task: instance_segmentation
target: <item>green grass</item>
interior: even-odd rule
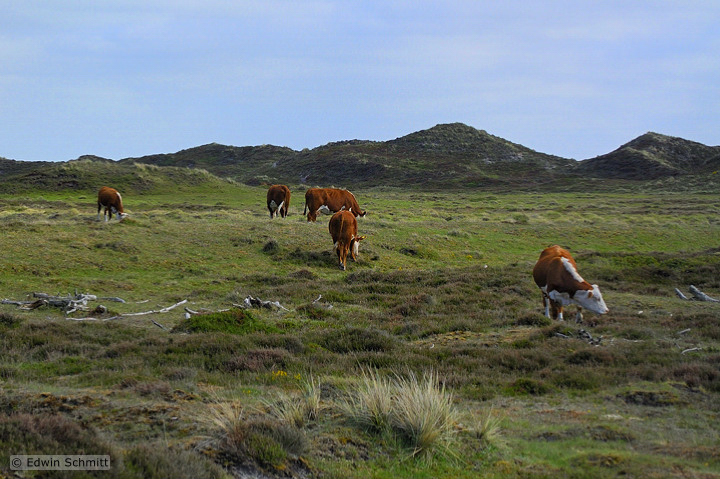
[[[337,269],[325,216],[309,224],[302,215],[302,191],[295,191],[289,218],[269,220],[265,206],[265,189],[190,180],[174,195],[163,184],[146,191],[130,189],[124,196],[128,220],[98,223],[92,191],[0,194],[0,298],[25,301],[34,292],[95,294],[116,319],[71,321],[49,306],[26,312],[10,304],[0,305],[0,417],[8,435],[0,437],[3,451],[16,445],[9,437],[38,428],[25,415],[39,412],[81,428],[72,449],[102,434],[102,447],[126,458],[124,474],[178,475],[174,465],[195,461],[210,477],[222,468],[229,476],[241,466],[256,468],[269,475],[336,477],[615,477],[619,475],[651,477],[720,477],[720,444],[715,427],[720,396],[720,310],[716,303],[682,302],[673,292],[693,284],[713,297],[720,297],[720,204],[716,195],[655,193],[427,193],[374,190],[354,192],[368,216],[358,220],[360,234],[368,235],[346,273]],[[359,378],[368,373],[385,378],[435,373],[436,385],[452,397],[453,418],[447,445],[413,457],[418,445],[410,435],[385,432],[343,412],[364,390]],[[529,274],[541,250],[554,242],[570,248],[585,279],[599,284],[611,312],[602,318],[588,313],[584,324],[550,322],[541,315],[541,297]],[[215,403],[239,404],[244,414],[233,427],[205,421]],[[242,310],[232,307],[248,296],[279,302],[284,308]],[[183,308],[142,316],[121,315],[162,309],[181,301],[200,314],[185,320]],[[60,450],[57,442],[29,441],[35,451]],[[164,460],[147,443],[161,444],[175,460]],[[583,331],[602,338],[598,346],[587,343]],[[135,168],[133,175],[152,177],[152,168]],[[89,311],[72,314],[73,319],[94,316]]]

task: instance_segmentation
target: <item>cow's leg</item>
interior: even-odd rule
[[[337,251],[338,258],[339,262],[339,268],[344,271],[346,270],[346,257],[343,253],[343,252],[342,248],[338,248]]]
[[[359,243],[353,239],[354,240],[351,240],[350,250],[353,261],[357,262],[357,258],[358,250]]]
[[[556,319],[560,321],[563,321],[563,308],[562,303],[549,299],[550,304],[551,308],[551,319]]]
[[[348,245],[339,241],[336,244],[336,251],[338,256],[339,262],[339,268],[344,271],[346,270],[346,264],[348,249]]]
[[[103,214],[104,221],[106,222],[110,219],[112,214],[108,207],[105,207]]]
[[[547,318],[551,318],[550,313],[550,300],[545,293],[542,294],[543,300],[544,313]]]

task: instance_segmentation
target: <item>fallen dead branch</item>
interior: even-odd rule
[[[161,324],[154,320],[152,320],[152,323],[157,326],[166,331],[169,331],[169,329]]]
[[[126,303],[126,301],[118,297],[105,297],[99,298],[95,295],[80,293],[74,295],[60,296],[55,296],[44,293],[36,293],[31,296],[36,300],[28,301],[20,301],[4,299],[0,302],[2,304],[9,304],[18,306],[19,309],[28,311],[36,309],[43,306],[55,307],[61,309],[65,314],[67,319],[74,321],[106,321],[129,317],[153,314],[159,314],[166,313],[181,305],[187,303],[187,299],[161,309],[139,312],[118,314],[111,317],[100,317],[104,314],[108,314],[108,308],[102,305],[98,305],[92,309],[88,306],[88,301],[96,301],[99,299],[122,303]],[[77,318],[69,317],[70,314],[78,311],[89,312],[92,316]],[[153,322],[164,330],[168,329],[154,321]]]
[[[693,285],[690,285],[688,288],[693,297],[689,298],[682,293],[678,288],[675,288],[675,292],[678,297],[683,300],[690,300],[712,302],[720,302],[720,300],[711,297],[706,294]]]
[[[685,355],[684,354],[695,351],[699,351],[703,349],[702,347],[692,347],[694,348],[689,348],[682,351],[681,354]]]
[[[187,299],[179,302],[168,307],[157,310],[146,311],[142,312],[130,313],[125,313],[108,318],[97,318],[93,317],[79,318],[66,318],[76,321],[93,321],[100,320],[104,321],[116,319],[120,319],[126,317],[130,317],[153,314],[161,314],[166,313],[179,306],[186,303]],[[167,330],[167,328],[152,320],[152,322],[163,329]],[[97,312],[97,309],[93,312]]]
[[[207,310],[209,309],[204,309],[199,311],[193,310],[187,307],[187,306],[184,308],[185,312],[185,319],[189,319],[191,316],[196,315],[203,314],[207,314],[215,312],[219,313],[222,312],[230,311],[230,308],[223,309],[215,311]]]
[[[136,316],[154,314],[162,313],[166,313],[179,306],[187,303],[187,299],[185,299],[168,307],[157,310],[152,310],[143,312],[131,313],[125,313],[121,316]]]
[[[2,304],[11,304],[16,305],[23,310],[33,310],[43,306],[49,306],[59,308],[67,315],[77,311],[89,311],[88,302],[93,301],[97,301],[98,297],[94,295],[76,292],[74,295],[60,296],[55,296],[44,293],[35,292],[31,297],[38,298],[33,301],[24,301],[2,300]],[[107,299],[109,300],[125,302],[119,298]],[[103,306],[98,306],[98,308],[102,308],[106,311],[108,310]]]
[[[600,344],[603,339],[603,336],[598,336],[594,337],[587,331],[583,329],[577,330],[577,336],[572,336],[556,332],[555,336],[567,339],[571,339],[576,337],[585,341],[592,345],[596,346]]]
[[[322,295],[319,295],[318,298],[313,301],[312,300],[312,304],[317,306],[328,310],[333,308],[333,305],[329,303],[325,302],[322,303],[318,302],[322,299]]]
[[[245,309],[254,307],[259,308],[273,309],[273,308],[285,311],[291,311],[284,307],[277,301],[264,301],[258,298],[255,298],[249,295],[244,300],[242,305],[237,304],[233,304],[233,306]]]

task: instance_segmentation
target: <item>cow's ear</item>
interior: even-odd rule
[[[357,240],[355,241],[360,241],[365,239],[367,237],[365,236],[359,236],[355,238]]]

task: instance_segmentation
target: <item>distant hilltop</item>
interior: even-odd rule
[[[66,164],[79,163],[106,168],[123,168],[138,164],[204,170],[217,177],[251,185],[282,183],[293,185],[342,185],[356,187],[448,188],[488,187],[535,188],[545,185],[552,186],[571,185],[574,180],[618,180],[641,181],[713,174],[720,169],[720,146],[713,147],[675,137],[649,132],[611,152],[591,159],[577,161],[539,152],[461,123],[442,124],[389,141],[346,140],[300,151],[271,145],[237,147],[212,143],[172,153],[157,154],[115,161],[91,155],[85,155]],[[14,161],[0,158],[0,183],[15,180],[38,178],[39,171],[49,171],[64,163]],[[83,180],[63,182],[63,187],[82,186]],[[52,181],[42,181],[48,188]]]

